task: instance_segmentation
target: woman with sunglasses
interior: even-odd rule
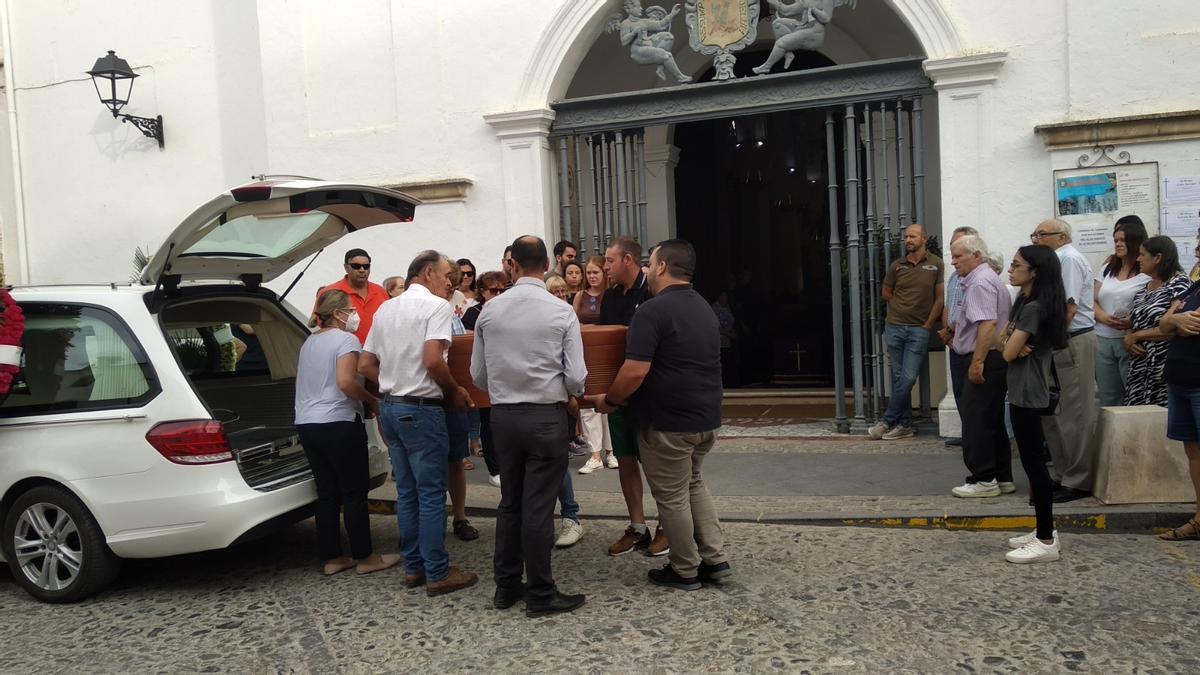
[[[458,289],[463,295],[467,301],[469,307],[473,306],[479,303],[479,299],[477,291],[477,287],[476,268],[469,259],[463,258],[457,261],[461,273],[461,277]]]
[[[1020,290],[1007,326],[997,338],[997,345],[1008,364],[1007,382],[1012,424],[1022,464],[1030,482],[1036,517],[1036,531],[1009,539],[1010,550],[1005,557],[1011,563],[1053,562],[1061,557],[1058,534],[1053,525],[1052,501],[1053,483],[1047,468],[1042,418],[1051,403],[1051,385],[1056,378],[1053,372],[1053,350],[1066,346],[1066,303],[1060,263],[1056,253],[1047,246],[1020,247],[1009,268],[1009,282]]]
[[[490,271],[480,275],[477,286],[478,290],[479,303],[468,308],[462,319],[462,323],[467,330],[473,331],[479,316],[486,302],[495,298],[504,291],[508,282],[508,275],[498,271]],[[472,448],[472,452],[478,456],[482,454],[489,473],[489,482],[496,487],[500,486],[499,466],[494,454],[494,447],[490,427],[490,408],[476,409],[479,415],[480,445],[478,449]]]

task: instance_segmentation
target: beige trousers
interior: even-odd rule
[[[703,459],[715,444],[715,432],[690,433],[660,432],[652,429],[638,433],[640,459],[644,474],[658,507],[658,517],[670,543],[669,562],[679,575],[686,578],[696,577],[700,562],[714,565],[727,561],[723,551],[723,535],[714,503],[703,481],[701,470]]]
[[[1099,411],[1096,400],[1095,359],[1098,338],[1093,331],[1069,339],[1067,348],[1053,352],[1053,360],[1061,386],[1060,407],[1057,415],[1043,418],[1043,428],[1053,464],[1053,471],[1062,485],[1080,490],[1089,491],[1093,490],[1094,430]]]

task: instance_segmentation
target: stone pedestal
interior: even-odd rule
[[[1189,476],[1186,454],[1181,443],[1166,438],[1167,409],[1157,406],[1101,407],[1097,430],[1097,453],[1095,467],[1094,497],[1106,504],[1194,502],[1195,495]]]

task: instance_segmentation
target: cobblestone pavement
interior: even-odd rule
[[[351,573],[323,579],[314,571],[312,521],[234,550],[128,564],[116,588],[91,601],[71,606],[40,605],[25,596],[5,573],[0,579],[0,663],[4,672],[469,672],[954,672],[1200,672],[1200,545],[1162,543],[1147,535],[1065,535],[1062,562],[1020,567],[1003,562],[1006,533],[824,528],[736,523],[725,527],[736,575],[720,586],[687,593],[647,585],[644,572],[662,561],[634,555],[608,559],[602,549],[620,533],[621,523],[589,520],[581,544],[555,554],[555,572],[564,591],[588,593],[588,602],[574,614],[530,620],[517,607],[503,612],[490,608],[493,523],[480,520],[481,538],[474,542],[450,541],[453,562],[482,574],[479,586],[438,599],[403,589],[399,570],[358,578]],[[375,516],[372,521],[379,549],[396,544],[394,520]]]

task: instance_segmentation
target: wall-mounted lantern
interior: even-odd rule
[[[106,55],[98,59],[92,69],[86,72],[91,76],[101,103],[111,111],[114,119],[120,117],[123,122],[130,122],[139,129],[145,136],[156,139],[160,148],[164,147],[163,120],[161,115],[154,118],[147,118],[121,113],[121,109],[128,103],[134,80],[138,75],[132,71],[127,61],[117,56],[114,51],[109,50]]]

